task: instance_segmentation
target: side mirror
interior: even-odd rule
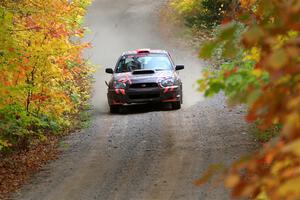
[[[112,68],[106,68],[105,72],[109,74],[113,74],[114,72]]]
[[[183,70],[184,69],[184,65],[176,65],[176,66],[175,70],[179,71],[177,70]]]

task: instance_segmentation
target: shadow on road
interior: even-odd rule
[[[119,114],[110,114],[113,115],[123,115],[140,114],[152,112],[161,111],[172,111],[172,109],[171,104],[165,103],[151,103],[149,104],[141,104],[122,106],[120,109],[120,110]],[[106,113],[109,114],[109,112]]]
[[[164,112],[173,111],[172,107],[170,103],[150,103],[146,104],[138,104],[122,106],[120,109],[119,113],[115,114],[111,114],[109,111],[108,105],[107,104],[107,109],[99,108],[94,108],[92,112],[92,116],[102,115],[112,115],[110,116],[119,115],[128,115],[141,114],[153,112]]]
[[[120,110],[120,114],[123,115],[135,114],[139,114],[151,112],[160,111],[172,111],[172,109],[171,104],[165,103],[154,103],[150,104],[144,104],[123,106]]]

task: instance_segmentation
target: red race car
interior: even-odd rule
[[[131,104],[158,102],[167,102],[171,103],[173,109],[180,109],[181,107],[183,97],[182,92],[182,83],[178,71],[184,69],[184,65],[175,65],[171,58],[170,54],[167,51],[161,50],[140,49],[142,50],[131,51],[123,53],[116,65],[115,69],[109,68],[106,69],[106,73],[112,74],[112,78],[108,84],[108,93],[107,95],[111,113],[118,113],[121,106]]]

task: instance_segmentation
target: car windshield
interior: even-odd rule
[[[170,60],[168,56],[163,54],[144,54],[138,55],[140,54],[136,55],[127,55],[122,57],[117,65],[116,72],[116,73],[120,73],[129,72],[136,70],[153,70],[158,71],[169,70],[173,70],[173,67]]]

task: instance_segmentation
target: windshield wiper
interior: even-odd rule
[[[168,69],[155,69],[155,71],[166,71]]]

